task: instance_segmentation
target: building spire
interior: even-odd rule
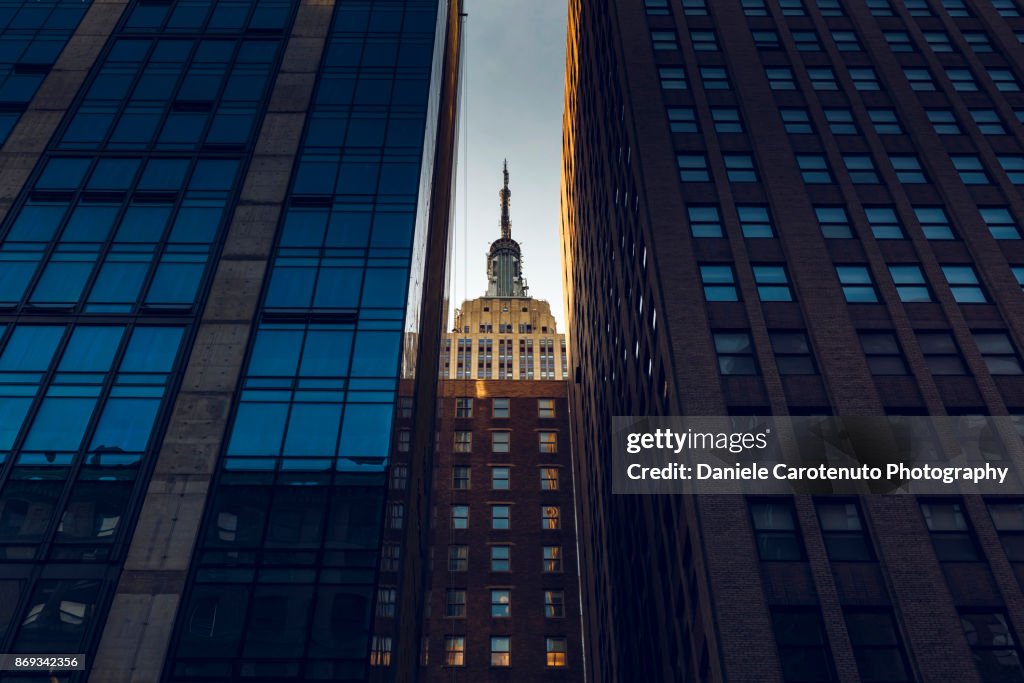
[[[499,195],[501,208],[501,218],[500,223],[502,239],[511,239],[510,202],[511,192],[509,188],[509,173],[507,163],[507,159],[504,159],[503,174],[504,183],[503,188],[499,191]]]

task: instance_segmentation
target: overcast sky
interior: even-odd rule
[[[490,243],[499,237],[501,170],[503,158],[508,158],[510,174],[512,235],[523,247],[525,274],[532,296],[548,300],[559,322],[559,331],[564,332],[559,237],[561,138],[567,0],[465,0],[465,65],[463,92],[468,107],[468,125],[462,128],[459,158],[452,302],[456,307],[465,299],[484,295],[486,288],[486,253]]]

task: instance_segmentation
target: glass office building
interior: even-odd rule
[[[434,375],[415,377],[415,366],[436,367],[442,316],[456,112],[459,4],[432,0],[184,0],[180,2],[8,3],[1,6],[0,121],[10,128],[0,159],[0,653],[84,653],[84,671],[55,673],[55,681],[365,680],[369,673],[370,636],[392,423],[399,380],[404,377],[422,414],[413,443],[426,454],[433,445]],[[3,673],[3,681],[50,680],[49,674]],[[412,562],[406,582],[415,586],[420,567]]]

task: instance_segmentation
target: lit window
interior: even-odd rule
[[[556,407],[554,399],[538,399],[538,419],[548,419],[556,417]]]
[[[392,649],[392,639],[390,636],[374,635],[371,642],[370,665],[376,667],[385,667],[390,666]]]
[[[542,568],[545,573],[559,573],[563,571],[563,554],[561,546],[544,546],[543,551],[543,557]]]
[[[544,506],[541,508],[542,512],[542,529],[549,530],[556,530],[561,528],[560,506]]]
[[[449,667],[460,667],[465,666],[465,638],[462,636],[449,636],[444,638],[444,666]]]
[[[546,651],[546,666],[550,668],[565,668],[567,665],[567,639],[563,637],[545,637]]]
[[[544,590],[545,618],[565,618],[565,602],[564,591],[558,590]]]
[[[542,467],[540,470],[540,482],[542,491],[555,491],[559,490],[559,472],[558,468],[552,467]]]
[[[510,667],[511,663],[510,646],[510,637],[491,637],[490,641],[491,645],[490,650],[490,665],[493,667]]]

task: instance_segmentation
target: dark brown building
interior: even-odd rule
[[[1019,645],[1024,629],[1024,596],[1017,576],[1024,516],[1018,502],[974,497],[769,498],[611,496],[610,420],[613,415],[1018,415],[1024,408],[1019,350],[1024,339],[1024,197],[1024,93],[1024,11],[1016,0],[572,0],[570,6],[564,144],[563,239],[573,415],[588,672],[595,681],[717,681],[771,683],[803,681],[1024,681]]]

